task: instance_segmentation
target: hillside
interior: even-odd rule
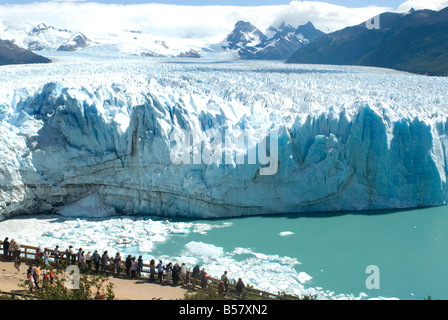
[[[357,65],[390,68],[403,71],[436,76],[448,76],[448,7],[440,11],[422,10],[410,12],[406,14],[390,13],[385,13],[379,16],[380,29],[370,29],[366,27],[366,23],[344,29],[327,35],[306,46],[299,49],[288,59],[286,63],[324,64],[343,65]]]
[[[35,54],[29,50],[21,48],[16,45],[12,42],[7,40],[0,40],[0,65],[17,64],[40,63],[47,63],[51,62],[51,60],[42,56]]]

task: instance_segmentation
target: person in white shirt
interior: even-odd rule
[[[136,277],[136,272],[138,268],[138,263],[135,256],[131,260],[132,262],[130,270],[131,270],[131,279],[135,279]]]

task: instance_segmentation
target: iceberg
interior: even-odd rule
[[[276,62],[210,62],[200,58],[194,63],[176,63],[176,59],[162,59],[91,57],[86,53],[59,54],[52,65],[3,67],[0,78],[0,214],[2,218],[27,213],[81,214],[104,216],[110,214],[208,218],[266,214],[393,209],[443,205],[447,203],[448,102],[448,78],[426,77],[377,68],[300,65],[286,65]]]

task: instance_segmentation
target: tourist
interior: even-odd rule
[[[220,283],[218,285],[218,293],[221,295],[223,295],[226,290],[225,291],[225,286],[223,282],[224,281],[220,281]]]
[[[236,286],[236,292],[237,292],[240,297],[242,293],[245,286],[241,278],[239,278],[237,283]]]
[[[229,292],[228,291],[229,280],[227,275],[227,271],[224,271],[224,273],[221,277],[221,282],[222,280],[225,290],[225,292]]]
[[[140,277],[141,277],[141,273],[143,269],[143,260],[142,255],[140,255],[137,261],[137,276]]]
[[[50,269],[49,272],[50,280],[50,284],[52,285],[54,284],[54,280],[55,276],[52,269]]]
[[[94,263],[95,268],[95,272],[98,273],[99,269],[100,258],[99,254],[97,250],[96,249],[93,255],[92,254],[92,259]]]
[[[86,271],[86,260],[85,253],[83,250],[78,256],[78,262],[79,268],[80,268],[82,273],[85,273]]]
[[[161,283],[163,278],[163,274],[164,266],[162,260],[159,260],[159,263],[157,265],[158,277],[158,278]]]
[[[172,270],[173,278],[173,284],[177,285],[179,281],[179,268],[180,268],[178,263],[177,263],[173,266]]]
[[[186,283],[187,273],[187,268],[185,264],[186,263],[182,263],[182,264],[179,269],[180,282],[181,280],[182,284],[185,284]]]
[[[91,269],[92,265],[91,267],[92,261],[92,255],[91,251],[88,251],[87,255],[86,255],[87,271],[89,271],[90,272],[92,268]]]
[[[193,268],[192,277],[193,278],[192,281],[193,287],[195,287],[200,273],[200,269],[199,265],[197,265]]]
[[[21,264],[22,260],[20,256],[20,254],[18,257],[14,259],[14,266],[17,270],[17,272],[15,273],[20,274],[21,272]]]
[[[15,264],[20,259],[21,247],[19,243],[18,243],[13,239],[12,239],[9,246],[9,252],[12,253]]]
[[[49,253],[47,249],[45,248],[42,256],[43,258],[43,260],[46,266],[49,266],[50,265],[49,260]]]
[[[151,259],[149,266],[150,272],[150,274],[149,278],[150,282],[154,282],[155,280],[155,260],[153,259]]]
[[[70,245],[69,247],[70,255],[71,255],[71,259],[70,264],[74,265],[76,263],[76,259],[77,255],[75,248],[72,248],[74,247]]]
[[[172,264],[173,263],[169,262],[165,269],[166,271],[167,279],[166,283],[169,284],[171,280],[172,270]]]
[[[106,249],[103,254],[101,258],[102,270],[103,273],[107,273],[107,265],[109,261],[108,251]]]
[[[96,295],[95,296],[95,300],[105,300],[104,297],[100,292],[101,291],[97,291]]]
[[[54,258],[54,262],[57,264],[59,264],[59,259],[60,255],[59,250],[59,245],[56,245],[55,249],[53,251]]]
[[[204,269],[203,267],[200,273],[201,283],[201,287],[202,289],[206,289],[207,285],[207,281],[208,275],[205,271],[205,267]]]
[[[66,258],[67,266],[70,266],[71,258],[71,254],[69,250],[70,249],[66,249],[65,254]]]
[[[79,266],[80,266],[79,262],[80,258],[80,254],[81,255],[83,251],[82,248],[79,248],[79,250],[77,254],[78,267]]]
[[[10,242],[8,241],[8,237],[6,237],[3,242],[3,252],[4,260],[7,260],[9,256],[9,248]]]
[[[8,256],[11,257],[9,256],[14,255],[16,243],[14,239],[11,239],[11,243],[10,241],[9,246],[8,252],[9,250]]]
[[[47,270],[43,270],[43,287],[45,288],[47,285],[50,279],[49,274],[48,276]]]
[[[40,251],[38,250],[37,249],[34,256],[35,262],[34,260],[35,264],[40,264]]]
[[[115,258],[114,257],[114,262],[116,270],[117,276],[119,276],[121,271],[121,257],[120,252],[117,252]]]
[[[135,279],[136,278],[136,274],[138,267],[138,262],[136,261],[136,257],[132,257],[131,261],[131,265],[130,269],[131,273],[131,279]]]
[[[35,283],[33,275],[32,266],[29,266],[28,270],[27,268],[27,275],[28,283],[30,291],[32,291],[35,286]]]
[[[38,288],[39,289],[40,289],[39,284],[38,286],[39,274],[40,270],[39,266],[34,266],[32,269],[32,275],[34,283],[34,286]]]
[[[128,255],[125,262],[126,272],[126,274],[129,278],[130,274],[130,270],[132,265],[132,259],[131,255]]]

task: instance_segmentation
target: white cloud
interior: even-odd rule
[[[283,6],[240,7],[224,6],[190,6],[151,4],[145,4],[125,5],[113,4],[58,2],[47,2],[41,3],[37,2],[32,4],[22,5],[8,5],[0,6],[0,21],[5,21],[5,24],[10,25],[19,21],[23,21],[35,25],[42,22],[60,28],[83,32],[89,35],[113,33],[125,30],[139,30],[166,37],[180,37],[193,36],[199,38],[204,38],[216,36],[225,36],[233,27],[237,20],[242,19],[264,26],[268,26],[272,15],[283,8]]]
[[[256,6],[250,7],[228,6],[193,6],[150,4],[104,4],[74,0],[60,0],[58,1],[37,2],[30,4],[13,4],[0,6],[0,25],[9,26],[16,25],[20,22],[30,25],[36,25],[42,22],[56,27],[84,33],[93,40],[112,33],[118,33],[124,30],[138,30],[162,37],[173,38],[190,37],[198,39],[209,39],[213,41],[221,41],[233,28],[235,23],[239,20],[249,21],[263,31],[271,25],[278,25],[285,22],[295,26],[311,21],[318,28],[325,32],[331,32],[349,26],[358,24],[386,11],[394,11],[393,8],[371,6],[360,8],[349,8],[317,1],[293,1],[288,5]],[[410,0],[399,6],[403,10],[411,4],[417,9],[423,6],[437,8],[441,7],[443,2],[448,4],[448,0]],[[2,36],[0,28],[0,39]]]
[[[319,29],[325,32],[330,32],[361,23],[381,13],[388,11],[393,11],[393,8],[385,7],[378,7],[374,6],[359,8],[349,8],[342,6],[330,4],[324,2],[310,1],[293,1],[277,14],[273,22],[273,25],[278,25],[285,22],[295,26],[311,21]]]
[[[438,11],[446,7],[448,7],[448,0],[408,0],[401,4],[397,10],[397,12],[408,12],[412,7],[416,10],[425,9],[429,9]]]

